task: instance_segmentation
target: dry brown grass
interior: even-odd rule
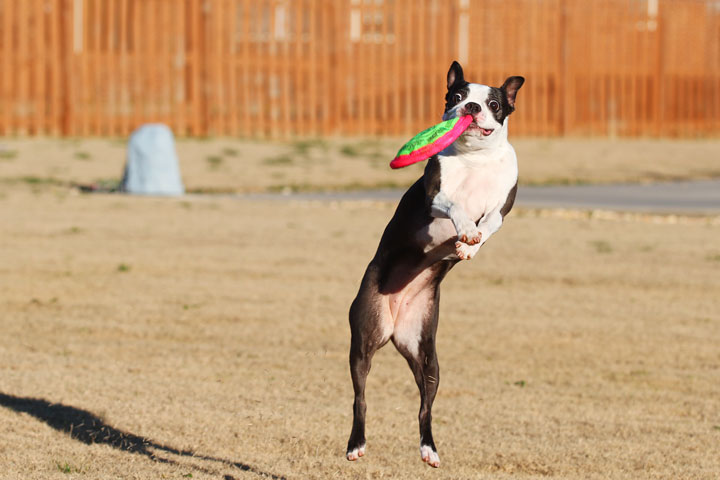
[[[416,179],[425,164],[420,164],[391,172],[387,164],[407,138],[399,139],[364,139],[302,140],[287,142],[259,142],[230,139],[196,140],[178,140],[178,150],[183,178],[190,191],[247,192],[294,190],[341,190],[386,187],[402,187]],[[520,178],[521,184],[555,184],[629,182],[720,177],[720,140],[656,140],[550,139],[512,139],[521,163]],[[124,166],[125,140],[91,139],[76,140],[42,139],[15,140],[5,139],[0,142],[0,177],[4,182],[43,181],[89,183],[101,180],[119,180]]]
[[[382,203],[255,202],[225,198],[166,199],[76,195],[60,188],[13,186],[0,196],[0,298],[2,342],[0,349],[0,479],[201,478],[254,479],[266,473],[290,479],[405,478],[716,479],[720,470],[720,348],[720,227],[700,218],[682,224],[537,217],[517,211],[474,260],[458,265],[444,283],[438,346],[443,376],[434,412],[436,438],[443,465],[436,471],[419,460],[416,414],[420,401],[405,361],[388,346],[376,356],[368,387],[368,456],[353,464],[343,458],[351,421],[352,394],[347,365],[347,309],[393,206]],[[166,462],[104,444],[86,445],[61,430],[71,422],[90,418],[112,435],[133,434],[152,441],[147,450]]]

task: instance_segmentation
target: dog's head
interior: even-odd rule
[[[451,66],[447,76],[447,89],[445,109],[443,120],[459,117],[469,114],[473,116],[473,121],[463,135],[476,149],[493,144],[498,140],[507,136],[507,117],[514,111],[517,92],[524,83],[524,78],[520,76],[510,76],[501,87],[494,87],[473,83],[468,83],[464,78],[462,67],[456,60]]]

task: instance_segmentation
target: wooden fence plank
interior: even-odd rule
[[[32,29],[30,33],[34,41],[30,42],[31,46],[30,53],[31,62],[30,63],[30,99],[28,103],[29,113],[28,123],[30,132],[37,135],[44,131],[43,125],[45,101],[45,65],[46,61],[45,54],[46,53],[45,42],[44,5],[36,0],[29,3],[31,13],[28,19],[31,23]]]
[[[62,97],[62,120],[61,131],[63,135],[70,136],[75,134],[76,123],[75,115],[76,91],[72,77],[77,65],[74,56],[74,9],[73,0],[61,0],[59,11],[61,20],[60,25],[61,51],[62,57],[61,62],[64,66],[61,78],[61,84],[64,94]]]
[[[58,14],[61,8],[61,0],[53,0],[49,5],[47,14],[48,34],[47,44],[48,52],[48,90],[46,96],[48,104],[47,107],[47,117],[44,126],[44,133],[48,133],[59,136],[60,132],[62,119],[61,117],[60,98],[62,90],[60,61],[62,49],[62,42],[60,24],[62,20],[62,16]]]
[[[7,135],[15,132],[12,119],[15,106],[14,101],[12,78],[13,68],[16,63],[14,59],[13,30],[15,21],[14,2],[11,0],[2,0],[3,5],[2,16],[0,22],[2,40],[2,47],[0,53],[0,134]]]
[[[28,134],[28,116],[27,116],[29,100],[30,63],[28,44],[32,33],[29,28],[30,24],[28,17],[28,6],[27,2],[18,2],[17,7],[18,21],[17,25],[18,33],[18,41],[15,58],[17,62],[15,68],[17,72],[16,78],[16,86],[15,90],[18,101],[16,109],[16,124],[21,134]]]
[[[228,30],[226,33],[226,40],[229,52],[229,60],[227,63],[227,76],[228,126],[226,133],[237,137],[239,131],[238,104],[238,79],[237,75],[238,71],[237,30],[237,10],[239,6],[237,3],[231,0],[227,0],[226,8],[228,21]]]

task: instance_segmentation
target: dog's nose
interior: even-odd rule
[[[465,110],[467,114],[469,114],[473,115],[479,113],[481,110],[481,106],[478,104],[474,102],[470,102],[465,105]]]

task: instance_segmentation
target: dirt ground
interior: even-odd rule
[[[720,221],[710,217],[610,216],[515,210],[475,259],[457,265],[444,282],[438,343],[442,377],[434,411],[434,431],[442,463],[438,471],[425,466],[419,459],[417,422],[418,394],[408,367],[390,344],[376,356],[368,385],[368,448],[366,457],[352,464],[343,458],[351,423],[352,390],[347,365],[348,342],[347,310],[394,205],[375,202],[248,201],[224,197],[143,198],[114,195],[81,195],[68,188],[35,182],[6,182],[0,194],[0,332],[0,479],[247,479],[264,478],[285,479],[717,479],[720,471]],[[51,174],[83,181],[106,172],[89,170],[84,178],[70,169]],[[99,166],[102,160],[93,157],[86,165]]]
[[[343,190],[381,188],[401,188],[417,178],[425,164],[420,164],[390,172],[388,163],[407,138],[397,139],[316,139],[281,142],[266,142],[230,139],[196,140],[180,139],[177,148],[184,182],[189,191],[233,192]],[[679,140],[531,139],[510,137],[520,160],[520,184],[560,184],[652,181],[720,177],[720,140]],[[0,179],[5,183],[62,184],[72,182],[86,184],[97,182],[111,184],[119,182],[125,161],[125,139],[0,139]]]

